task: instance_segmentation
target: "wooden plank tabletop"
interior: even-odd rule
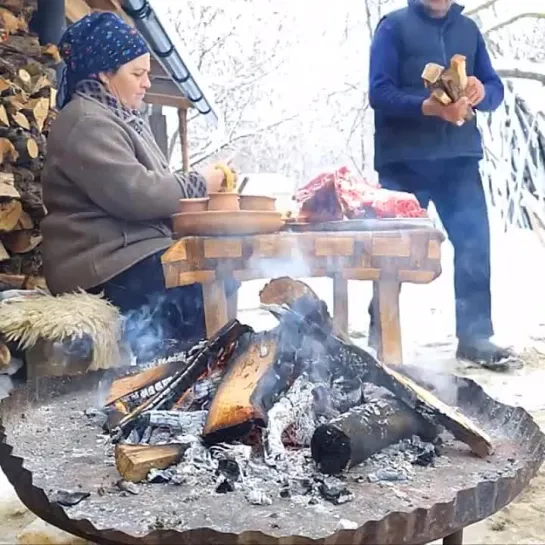
[[[445,240],[443,233],[436,229],[413,229],[395,231],[319,232],[282,232],[264,235],[221,237],[187,237],[177,240],[163,256],[162,260],[167,286],[171,287],[196,282],[208,283],[227,276],[240,280],[245,280],[285,275],[304,277],[341,275],[344,279],[378,280],[387,277],[403,282],[429,283],[440,274],[441,243]]]

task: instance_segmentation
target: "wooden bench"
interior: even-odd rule
[[[441,274],[441,244],[445,238],[442,232],[431,228],[394,231],[277,233],[266,235],[234,237],[186,237],[175,242],[162,258],[165,280],[168,288],[198,283],[203,284],[203,290],[207,335],[211,335],[231,318],[236,317],[237,305],[236,295],[229,301],[224,288],[226,279],[232,278],[239,281],[271,278],[280,276],[305,277],[332,277],[334,289],[334,320],[343,331],[348,332],[348,280],[373,281],[378,308],[379,358],[386,363],[402,363],[402,351],[399,306],[400,285],[405,282],[424,284],[432,281]],[[363,312],[367,312],[368,301],[359,301]]]

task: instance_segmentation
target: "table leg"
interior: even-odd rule
[[[445,537],[443,540],[443,545],[463,545],[463,529],[455,533]]]
[[[226,293],[227,308],[227,312],[228,320],[232,320],[237,318],[238,310],[238,290],[234,290],[229,297]]]
[[[377,320],[377,325],[379,337],[378,350],[378,356],[381,361],[388,364],[402,364],[402,348],[400,318],[399,305],[400,283],[392,280],[381,280],[374,283],[375,301],[378,313]]]
[[[217,280],[211,283],[206,283],[202,285],[203,294],[206,331],[208,339],[228,322],[227,302],[223,280]]]
[[[347,280],[341,276],[335,275],[333,278],[333,295],[334,309],[333,313],[334,317],[334,323],[341,332],[348,334],[348,330],[349,326],[348,321],[348,299]]]

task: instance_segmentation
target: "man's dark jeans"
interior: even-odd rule
[[[423,208],[433,202],[454,249],[454,274],[456,305],[456,332],[459,340],[487,339],[494,335],[491,314],[490,265],[490,240],[488,216],[485,197],[480,174],[478,160],[474,158],[451,159],[453,160],[417,161],[390,165],[379,173],[379,182],[384,188],[414,193]],[[371,303],[370,312],[371,316],[370,337],[373,338],[376,321]]]

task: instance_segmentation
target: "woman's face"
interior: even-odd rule
[[[100,75],[102,83],[106,86],[107,90],[121,102],[126,107],[132,109],[139,109],[142,104],[146,91],[150,88],[151,84],[149,77],[150,67],[150,54],[147,53],[121,66],[115,73],[103,74]]]

